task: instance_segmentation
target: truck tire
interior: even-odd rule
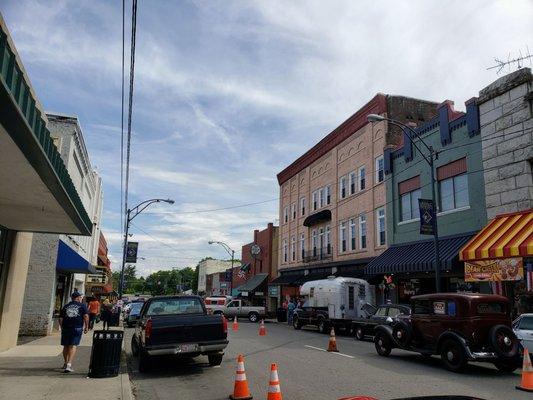
[[[466,366],[468,362],[465,352],[461,343],[454,339],[446,339],[442,344],[440,349],[441,359],[447,369],[453,372],[461,372]]]
[[[139,355],[139,361],[138,368],[139,372],[144,373],[150,372],[152,365],[152,361],[150,356],[145,352],[140,350]]]
[[[319,332],[324,334],[328,333],[328,327],[326,322],[323,317],[318,320],[318,328]]]
[[[489,339],[492,346],[494,350],[499,357],[506,358],[512,358],[517,355],[519,346],[519,342],[511,328],[504,325],[497,325],[492,327],[489,333]]]
[[[258,322],[259,318],[259,314],[256,312],[250,312],[248,316],[249,321],[253,323]]]
[[[224,311],[218,310],[217,310],[213,312],[213,315],[224,315],[223,312]]]
[[[295,315],[293,317],[293,328],[296,330],[300,330],[302,328],[302,324],[299,322],[298,317],[299,316]]]
[[[360,340],[358,341],[363,341],[365,337],[364,331],[362,326],[358,325],[356,326],[354,326],[354,333],[355,339]]]
[[[392,348],[391,340],[389,338],[385,333],[381,332],[377,332],[374,338],[374,340],[375,348],[379,356],[387,357],[390,355]]]
[[[223,354],[209,354],[208,357],[208,359],[210,366],[217,366],[221,364],[223,359]]]

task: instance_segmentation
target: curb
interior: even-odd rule
[[[133,387],[130,379],[128,371],[127,358],[124,348],[121,353],[121,364],[120,373],[121,395],[121,400],[134,400],[135,396],[133,391]]]

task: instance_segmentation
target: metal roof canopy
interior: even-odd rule
[[[268,275],[267,273],[261,273],[255,275],[242,285],[235,289],[240,292],[247,291],[253,291],[259,286],[267,279]]]

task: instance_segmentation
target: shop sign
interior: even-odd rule
[[[242,293],[241,291],[241,296],[244,297],[248,297],[248,292],[247,291],[243,291]]]
[[[419,199],[420,225],[420,234],[425,235],[434,235],[434,226],[436,217],[435,214],[435,209],[433,200],[427,199]]]
[[[223,288],[227,288],[227,283],[225,282],[221,282],[220,285],[221,290]]]
[[[257,296],[263,296],[264,294],[264,292],[255,292],[254,294]]]
[[[277,286],[268,286],[269,296],[276,297],[278,296],[279,291],[279,287]]]
[[[465,282],[486,281],[519,281],[523,279],[523,262],[522,258],[507,258],[505,259],[500,259],[488,260],[465,262]]]

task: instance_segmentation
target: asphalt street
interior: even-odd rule
[[[339,353],[330,353],[323,351],[328,346],[328,336],[319,333],[311,328],[297,331],[285,325],[274,323],[267,324],[267,336],[258,336],[259,325],[241,321],[238,332],[229,332],[229,344],[222,365],[218,367],[209,367],[206,356],[187,361],[174,359],[158,359],[152,372],[144,374],[138,372],[136,360],[129,353],[128,362],[136,396],[140,400],[165,400],[169,399],[192,400],[218,400],[227,399],[233,388],[237,354],[244,353],[246,373],[251,393],[255,399],[266,399],[271,363],[277,362],[283,398],[294,400],[333,400],[356,395],[367,395],[383,400],[409,396],[438,395],[470,395],[489,400],[511,400],[532,399],[533,395],[514,389],[520,381],[520,373],[506,374],[500,373],[490,364],[483,363],[471,364],[464,373],[456,374],[445,370],[437,357],[426,359],[419,355],[395,349],[389,358],[378,357],[371,341],[358,342],[351,337],[337,337]],[[133,330],[128,328],[126,340],[128,345]]]

